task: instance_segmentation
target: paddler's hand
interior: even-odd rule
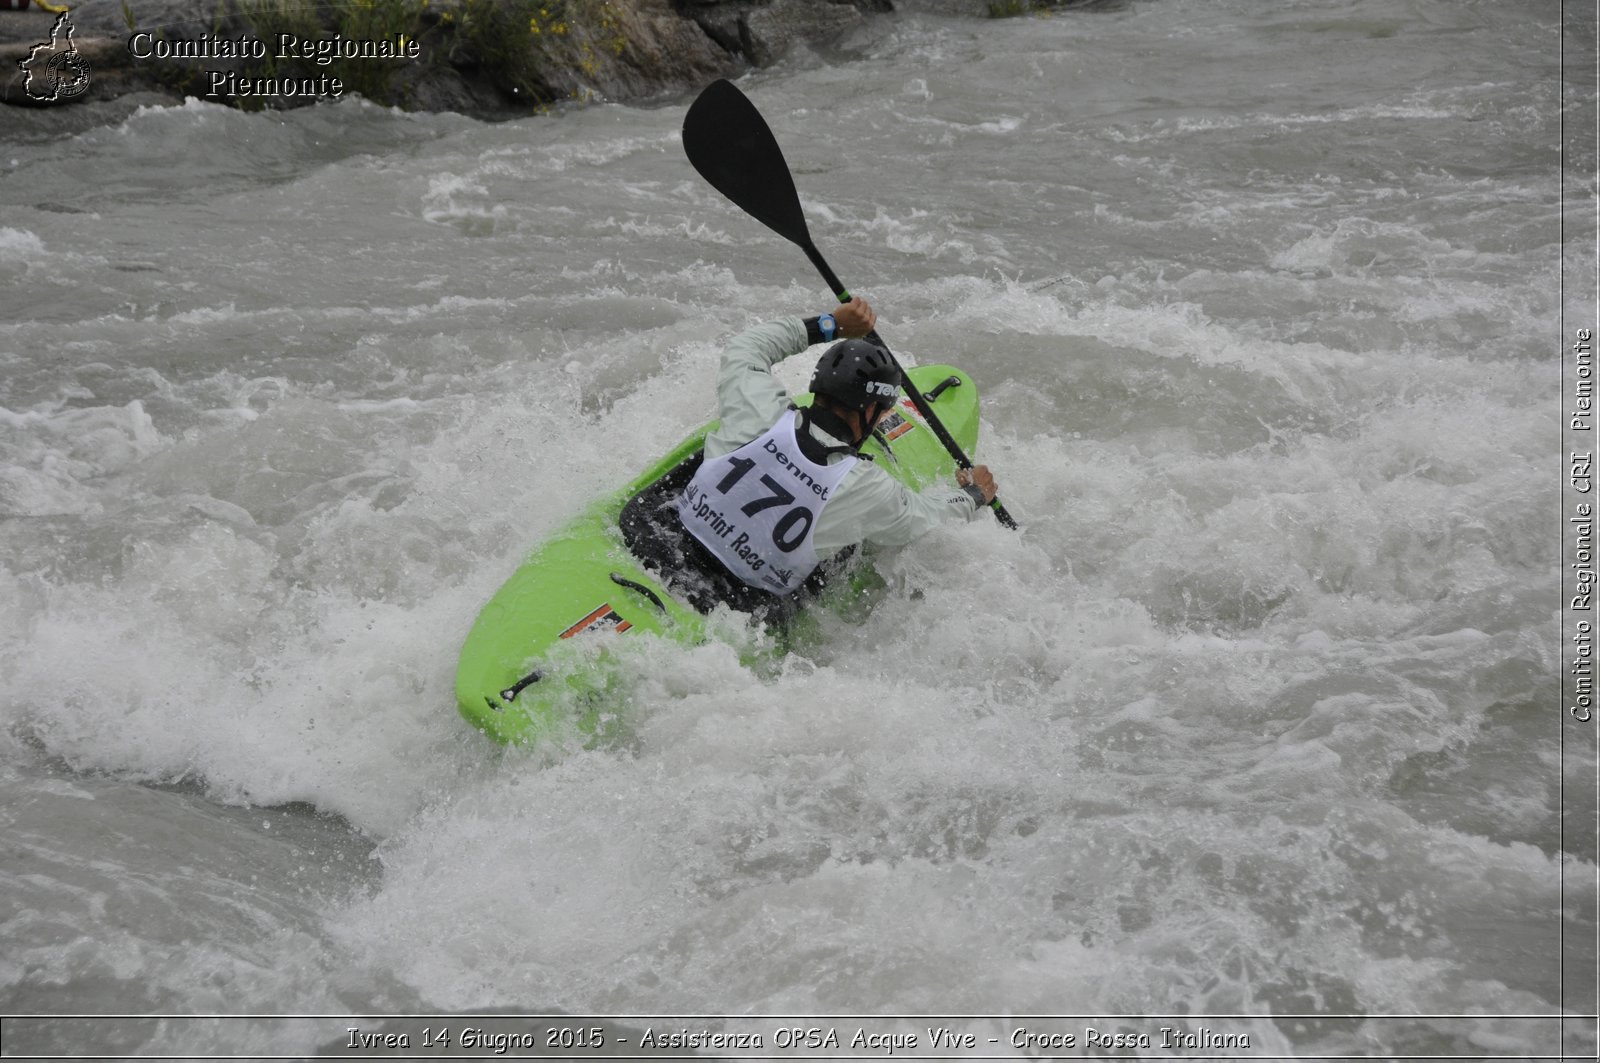
[[[876,315],[872,308],[864,298],[853,296],[849,301],[831,310],[837,325],[836,335],[843,338],[860,338],[872,331],[875,327]]]
[[[982,491],[986,504],[993,501],[997,494],[997,487],[993,476],[986,465],[978,465],[970,469],[957,469],[956,478],[958,485],[964,488],[970,485],[975,485]]]

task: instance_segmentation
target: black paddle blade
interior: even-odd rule
[[[704,89],[686,113],[682,134],[684,149],[693,167],[717,190],[756,219],[803,248],[811,242],[791,173],[775,138],[759,111],[735,85],[721,78]]]

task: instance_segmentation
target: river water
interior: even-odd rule
[[[1559,699],[1558,377],[1562,135],[1569,149],[1567,224],[1593,227],[1592,84],[1562,85],[1562,8],[1551,2],[1153,0],[1088,12],[990,22],[914,12],[881,19],[741,81],[786,146],[817,242],[907,362],[956,362],[984,389],[983,459],[1024,531],[974,522],[878,560],[890,588],[865,623],[825,616],[820,642],[761,676],[739,666],[738,647],[629,644],[628,742],[606,748],[503,752],[466,727],[452,707],[455,655],[475,614],[528,548],[708,418],[719,344],[747,324],[828,305],[804,257],[704,186],[680,151],[684,98],[647,106],[592,105],[503,124],[344,103],[255,115],[190,101],[56,127],[51,112],[5,113],[0,255],[0,1013],[329,1014],[362,1013],[1216,1015],[1260,1051],[1478,1054],[1552,1044],[1557,1031],[1494,1017],[1593,1010],[1593,815],[1560,805],[1560,782],[1593,776],[1593,730],[1565,727]],[[305,1053],[342,1040],[344,1025],[260,1020],[121,1028],[126,1051]],[[31,1051],[77,1050],[84,1029],[66,1021],[11,1029]],[[1593,13],[1573,10],[1567,48],[1593,50]],[[1592,251],[1577,243],[1566,269],[1592,277]]]

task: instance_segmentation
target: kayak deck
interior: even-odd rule
[[[632,497],[696,454],[714,423],[695,432],[624,489],[593,504],[559,531],[538,545],[480,612],[463,646],[456,675],[456,696],[461,715],[491,738],[504,743],[526,743],[572,725],[584,736],[601,735],[620,710],[613,671],[604,665],[604,643],[596,653],[590,635],[650,632],[689,646],[709,638],[706,618],[681,601],[625,548],[618,526],[622,509]],[[888,449],[875,439],[862,447],[885,471],[915,491],[952,476],[956,463],[906,399],[879,427]],[[936,365],[909,369],[943,424],[966,452],[975,450],[978,430],[978,395],[968,375],[950,366]]]

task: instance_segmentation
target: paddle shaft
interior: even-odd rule
[[[889,357],[902,377],[903,388],[929,427],[962,469],[972,469],[973,464],[933,410],[932,405],[904,370],[879,334],[874,330],[865,337],[880,347]],[[801,246],[841,304],[849,302],[852,296],[812,242],[808,241]],[[1018,524],[996,497],[989,504],[999,522],[1007,528],[1017,530]]]
[[[746,212],[802,249],[842,304],[852,297],[811,240],[790,169],[774,136],[758,110],[738,88],[725,79],[718,79],[702,90],[684,117],[683,146],[690,163],[711,185]],[[902,375],[905,391],[939,441],[962,469],[972,469],[972,463],[875,331],[867,337],[883,349]],[[989,503],[1001,523],[1010,529],[1019,527],[997,498]]]

